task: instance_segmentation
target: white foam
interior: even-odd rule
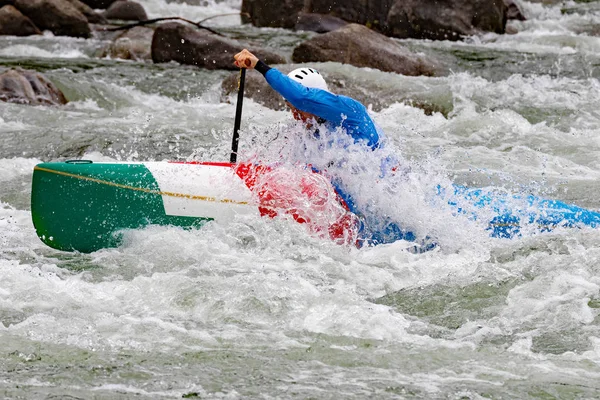
[[[17,131],[21,131],[26,130],[29,126],[23,122],[21,121],[7,121],[1,117],[0,118],[0,131],[12,132]]]
[[[66,48],[53,51],[49,51],[32,45],[18,44],[0,49],[0,56],[9,57],[28,57],[51,58],[88,58],[88,56],[81,51],[76,49],[70,49]]]
[[[224,16],[212,19],[203,24],[207,26],[216,26],[239,25],[240,21],[240,6],[239,2],[231,0],[223,1],[210,0],[205,2],[206,6],[200,6],[188,3],[184,1],[180,2],[166,2],[162,0],[146,0],[143,5],[149,17],[149,18],[172,17],[181,17],[196,22],[215,16],[225,14],[237,14],[230,16]]]
[[[37,164],[42,161],[36,159],[16,158],[12,158],[8,159],[4,158],[0,158],[0,182],[7,181],[24,176],[32,175],[33,167]]]

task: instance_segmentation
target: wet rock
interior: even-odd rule
[[[50,81],[43,75],[38,72],[20,69],[11,69],[0,74],[0,101],[23,104],[40,105],[59,105],[66,104],[67,100],[62,92]]]
[[[30,19],[23,15],[21,12],[11,5],[6,5],[0,9],[0,35],[28,36],[31,35],[41,34],[41,32]]]
[[[507,8],[502,0],[396,0],[387,17],[387,30],[388,34],[395,37],[440,40],[459,40],[463,37],[486,31],[490,32],[503,33],[505,29]]]
[[[145,10],[141,4],[134,1],[123,0],[119,0],[111,4],[108,9],[104,12],[103,16],[108,19],[121,20],[136,21],[140,21],[147,20],[148,18]]]
[[[79,11],[68,0],[15,0],[15,7],[31,20],[39,29],[52,31],[55,35],[66,36],[82,37],[86,38],[91,36],[91,31],[86,17]]]
[[[108,21],[100,14],[96,12],[90,7],[86,4],[78,0],[66,0],[70,3],[80,12],[86,17],[89,23],[98,24],[104,24]]]
[[[251,23],[256,26],[261,27],[281,27],[289,29],[293,29],[298,19],[298,13],[304,9],[304,4],[305,0],[242,0],[241,12],[250,15],[250,18],[243,16],[242,23]],[[308,9],[304,11],[310,12]]]
[[[234,70],[238,68],[233,65],[233,56],[246,46],[234,40],[214,34],[208,31],[191,27],[178,23],[167,23],[159,26],[155,31],[152,42],[151,51],[153,62],[158,63],[176,61],[182,64],[194,65],[209,69],[221,69]],[[277,54],[263,49],[249,48],[253,53],[266,62],[272,64],[284,63],[285,59]]]
[[[249,14],[251,18],[246,18],[244,22],[251,23],[256,26],[281,27],[290,29],[294,28],[300,14],[307,13],[330,15],[344,20],[374,27],[385,21],[393,0],[321,0],[317,1],[309,0],[242,0],[242,11]]]
[[[449,39],[454,40],[483,31],[503,33],[505,28],[507,8],[502,0],[329,0],[242,0],[242,11],[249,13],[251,17],[244,20],[258,26],[293,28],[300,13],[315,13],[333,15],[346,21],[361,24],[390,36],[405,38]]]
[[[436,62],[410,52],[395,41],[364,26],[356,24],[350,24],[344,27],[332,32],[317,36],[299,45],[293,52],[293,61],[298,63],[331,61],[354,65],[354,66],[375,68],[384,71],[414,76],[423,75],[436,75],[439,68]]]
[[[339,18],[334,16],[322,14],[308,13],[300,12],[298,15],[296,24],[294,28],[297,30],[317,32],[318,33],[325,33],[333,31],[347,25],[349,23]]]
[[[101,57],[107,57],[123,59],[140,60],[151,60],[151,48],[154,31],[152,28],[139,26],[120,33],[113,41],[113,42],[102,51]]]
[[[106,9],[113,3],[118,0],[82,0],[82,2],[86,4],[92,8],[93,9]]]
[[[527,19],[526,18],[523,13],[521,7],[513,0],[504,0],[504,2],[507,8],[506,16],[508,20],[517,20],[524,21]]]
[[[320,0],[310,2],[310,12],[328,14],[342,18],[347,21],[357,23],[379,31],[385,34],[386,30],[385,25],[389,11],[395,0],[363,0],[359,1],[353,0]]]
[[[507,25],[505,32],[505,34],[509,35],[513,35],[518,33],[519,32],[517,28],[513,25]]]

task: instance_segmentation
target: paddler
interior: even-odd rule
[[[372,149],[376,149],[380,144],[380,133],[376,125],[369,115],[365,106],[354,99],[341,95],[337,95],[330,92],[326,82],[322,76],[315,68],[298,68],[291,72],[287,76],[276,69],[270,67],[247,50],[245,49],[234,56],[235,60],[235,65],[241,68],[255,69],[263,75],[271,87],[283,97],[290,108],[295,119],[308,123],[313,120],[335,127],[341,126],[347,134],[353,137],[356,142],[363,141]]]
[[[346,96],[333,94],[329,91],[326,81],[316,69],[303,67],[293,70],[287,76],[278,70],[270,67],[246,49],[234,56],[236,66],[240,68],[255,69],[261,73],[272,88],[284,98],[295,119],[304,122],[307,128],[313,128],[314,123],[322,124],[329,131],[334,131],[340,126],[344,132],[352,137],[355,143],[363,143],[373,151],[382,146],[383,135],[368,113],[366,107],[356,100]],[[401,229],[398,225],[392,222],[388,222],[381,228],[374,230],[368,228],[361,224],[360,231],[361,243],[377,244],[382,243],[387,243],[402,239],[411,241],[415,240],[414,234]],[[333,180],[336,191],[344,201],[351,212],[359,216],[363,214],[356,207],[352,198],[342,186],[341,182]]]

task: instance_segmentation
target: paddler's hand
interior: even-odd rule
[[[240,68],[254,69],[259,59],[246,49],[245,49],[240,52],[234,56],[235,60],[234,65]]]

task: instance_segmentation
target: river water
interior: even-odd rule
[[[402,41],[409,48],[441,60],[450,72],[441,78],[408,77],[332,63],[317,65],[327,77],[373,100],[373,116],[386,133],[391,146],[413,172],[407,192],[380,201],[441,237],[438,249],[422,254],[410,253],[403,242],[359,249],[344,247],[312,236],[301,226],[282,219],[241,218],[229,224],[212,223],[195,232],[159,226],[128,233],[122,246],[85,255],[55,251],[42,245],[32,226],[29,202],[32,168],[37,162],[81,157],[94,160],[227,160],[236,99],[221,101],[220,83],[230,72],[96,58],[107,42],[59,37],[0,38],[0,64],[5,67],[22,66],[46,73],[64,92],[71,102],[61,108],[0,103],[0,395],[4,398],[219,398],[588,399],[600,397],[600,230],[564,229],[510,239],[490,239],[485,230],[427,207],[418,209],[412,200],[436,179],[474,186],[491,186],[515,193],[530,193],[598,210],[600,206],[600,12],[599,2],[548,4],[522,2],[528,21],[508,24],[519,33],[501,36],[489,34],[459,42]],[[249,100],[245,101],[240,148],[245,157],[276,156],[294,129],[287,112],[271,111]],[[313,34],[241,27],[237,16],[211,20],[210,25],[233,37],[249,36],[251,40],[290,56],[295,44]],[[144,3],[150,17],[182,15],[192,19],[239,11],[239,1],[203,2],[199,5],[152,0]],[[428,104],[438,111],[429,115],[410,104]]]

